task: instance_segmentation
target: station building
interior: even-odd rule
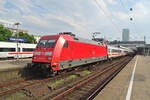
[[[150,55],[150,44],[146,44],[146,42],[144,41],[118,41],[114,40],[116,41],[111,41],[110,44],[116,46],[121,46],[128,47],[136,51],[137,51],[138,54],[143,55]]]
[[[8,29],[13,33],[18,33],[19,32],[28,33],[28,30],[18,29],[14,28],[4,27]]]

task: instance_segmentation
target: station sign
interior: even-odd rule
[[[27,40],[26,39],[16,38],[8,38],[9,41],[15,41],[22,42],[26,42]]]

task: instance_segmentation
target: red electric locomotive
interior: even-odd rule
[[[44,36],[42,37],[37,45],[32,58],[32,63],[34,67],[38,67],[46,70],[43,71],[48,71],[53,73],[58,71],[74,67],[82,65],[99,61],[104,60],[106,60],[108,56],[106,46],[94,41],[81,38],[75,36],[74,34],[68,32],[66,33],[61,33],[57,35]]]

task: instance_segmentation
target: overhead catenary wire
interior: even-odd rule
[[[135,20],[135,16],[132,14],[132,16],[129,14],[129,18],[132,18],[132,20],[129,19],[130,21],[129,23],[132,22],[132,25],[135,31],[137,33],[137,29],[136,26],[133,20]],[[124,2],[122,0],[119,0],[120,1],[120,3],[122,6],[126,11],[129,11],[129,9],[125,6]],[[132,17],[134,17],[132,18]],[[134,19],[133,19],[134,18]]]
[[[123,8],[126,9],[126,7],[122,1],[123,0],[119,0]]]
[[[98,8],[103,11],[103,13],[111,23],[113,26],[117,31],[118,32],[120,33],[118,26],[113,22],[112,17],[111,19],[108,15],[107,17],[107,13],[105,11],[98,2],[97,0],[94,0],[97,5]],[[111,15],[113,15],[112,13]]]
[[[135,31],[136,34],[138,32],[137,29],[135,21],[135,16],[132,12],[132,16],[130,16],[134,18],[133,19],[131,22]]]

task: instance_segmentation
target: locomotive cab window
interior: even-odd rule
[[[50,39],[48,40],[40,40],[38,44],[38,47],[54,47],[56,42],[56,39]]]
[[[66,41],[64,45],[65,48],[68,48],[68,41]]]

